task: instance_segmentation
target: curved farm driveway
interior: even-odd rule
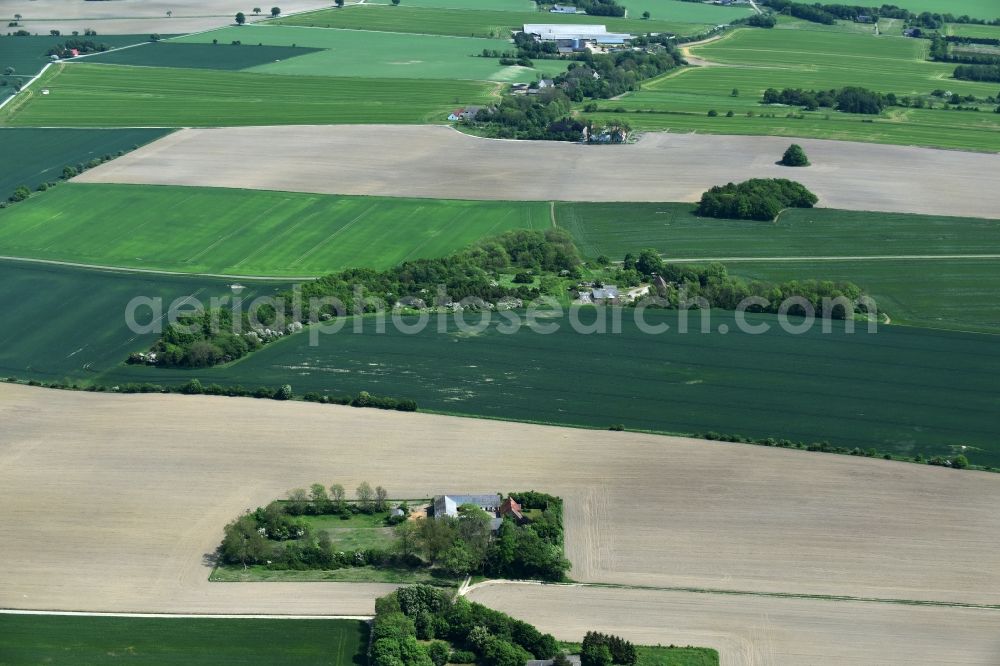
[[[598,201],[695,201],[710,186],[757,177],[786,177],[800,181],[819,195],[821,206],[846,209],[1000,218],[1000,188],[996,187],[996,174],[1000,172],[1000,155],[837,141],[799,139],[814,165],[792,170],[775,164],[789,144],[789,138],[649,133],[633,145],[591,146],[554,142],[488,140],[466,135],[444,126],[361,126],[341,125],[184,129],[77,177],[80,182],[96,182],[192,185],[341,194],[467,199]]]
[[[564,638],[577,638],[584,628],[600,627],[644,642],[709,644],[722,650],[724,664],[997,664],[1000,656],[1000,476],[873,460],[639,434],[602,432],[319,405],[228,398],[77,393],[0,384],[0,608],[123,612],[359,615],[372,613],[374,598],[389,586],[322,583],[209,583],[205,557],[221,539],[222,526],[241,511],[315,481],[353,486],[364,480],[386,484],[395,496],[425,496],[444,491],[533,488],[557,493],[566,499],[567,547],[576,580],[619,584],[615,587],[528,586],[509,583],[474,588],[469,596],[533,621]],[[884,601],[840,601],[804,595],[874,597]],[[736,591],[744,594],[680,591],[676,587]],[[890,600],[926,600],[933,605],[919,606]]]

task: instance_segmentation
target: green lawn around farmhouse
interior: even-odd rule
[[[679,34],[698,34],[710,26],[707,22],[691,22],[663,17],[644,20],[639,17],[631,18],[599,17],[585,15],[553,14],[545,12],[520,12],[471,9],[459,10],[407,6],[405,3],[398,7],[382,5],[357,5],[339,9],[322,10],[279,19],[274,22],[283,25],[443,35],[470,37],[509,38],[512,31],[521,29],[525,23],[604,24],[610,32],[630,32],[634,34],[643,34],[651,32],[667,32]]]
[[[444,256],[484,238],[517,228],[544,229],[551,224],[547,202],[489,202],[322,195],[215,188],[70,183],[0,211],[0,255],[99,265],[198,273],[259,276],[319,276],[353,267],[384,269],[410,259]]]
[[[482,51],[513,52],[514,46],[507,40],[428,35],[266,25],[225,28],[184,37],[179,41],[205,44],[218,39],[222,52],[231,47],[222,45],[237,39],[256,44],[308,47],[320,50],[310,54],[257,64],[252,70],[260,73],[375,78],[415,78],[484,80],[530,82],[542,75],[553,75],[566,69],[567,62],[539,59],[533,68],[500,65],[497,58],[483,58]]]
[[[32,93],[0,110],[0,125],[74,127],[160,127],[357,123],[409,123],[438,122],[455,106],[488,102],[493,84],[465,81],[339,78],[306,76],[286,76],[241,72],[164,68],[146,68],[105,65],[73,64],[51,67],[36,86],[52,90],[48,96]]]
[[[163,136],[168,131],[160,129],[118,129],[114,130],[94,129],[83,130],[72,129],[0,128],[0,200],[6,199],[16,187],[24,185],[33,190],[40,184],[59,180],[66,165],[75,168],[80,164],[107,155],[115,156],[121,150],[127,151]]]
[[[139,663],[151,666],[221,664],[310,666],[314,665],[361,666],[367,663],[368,624],[362,621],[319,619],[232,619],[210,618],[90,617],[61,615],[18,615],[0,614],[0,661],[6,665],[48,664],[59,665]]]
[[[847,86],[862,86],[883,93],[929,96],[933,90],[944,89],[984,100],[997,95],[997,84],[958,81],[950,78],[955,65],[926,61],[928,40],[854,33],[816,27],[803,27],[793,30],[740,29],[715,42],[691,49],[691,54],[721,65],[685,68],[643,83],[642,90],[617,99],[597,102],[599,113],[586,113],[597,122],[620,117],[637,129],[716,133],[811,137],[995,151],[1000,151],[1000,114],[992,113],[996,104],[980,102],[981,112],[945,110],[937,99],[934,109],[890,107],[879,117],[843,113],[823,108],[809,113],[795,107],[761,105],[761,97],[766,88],[828,89]],[[718,112],[716,117],[707,116],[710,110]]]

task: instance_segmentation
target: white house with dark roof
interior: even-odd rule
[[[467,504],[473,505],[496,517],[501,505],[501,498],[499,494],[472,494],[462,495],[458,494],[440,495],[434,497],[434,518],[440,518],[445,516],[458,517],[458,507]]]

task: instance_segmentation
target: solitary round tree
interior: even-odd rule
[[[270,12],[272,17],[276,17],[280,15],[281,11],[279,7],[276,6],[271,8]]]
[[[785,166],[794,167],[800,167],[809,166],[810,163],[803,149],[797,144],[792,144],[785,152],[780,163]]]
[[[235,16],[235,20],[237,24],[242,26],[245,22],[246,18],[243,12],[238,12]]]

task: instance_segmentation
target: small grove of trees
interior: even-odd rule
[[[376,615],[372,626],[370,663],[374,666],[442,666],[446,663],[475,663],[484,666],[523,666],[528,660],[553,658],[559,653],[558,644],[552,635],[542,633],[529,624],[461,597],[452,602],[447,591],[421,585],[402,589],[376,600]]]
[[[802,167],[809,166],[810,162],[801,146],[797,144],[792,144],[785,152],[780,163],[785,166],[794,167]]]
[[[885,107],[896,105],[897,101],[895,94],[884,95],[859,87],[845,87],[845,88],[820,91],[787,88],[779,91],[771,87],[765,91],[762,98],[763,104],[779,104],[799,106],[811,111],[822,107],[833,108],[846,113],[879,114]]]
[[[614,665],[632,666],[638,662],[638,653],[632,643],[617,636],[590,631],[585,635],[581,648],[581,660],[582,666],[608,666]]]
[[[819,199],[801,184],[785,179],[751,179],[738,184],[730,183],[712,188],[703,194],[696,211],[699,216],[732,219],[774,220],[782,209],[791,207],[800,208],[811,208]]]

